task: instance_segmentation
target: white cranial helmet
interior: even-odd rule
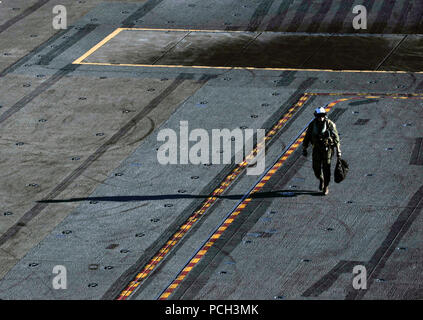
[[[326,111],[325,108],[321,107],[317,108],[316,108],[314,112],[314,114],[315,116],[323,114],[324,115],[326,115]]]

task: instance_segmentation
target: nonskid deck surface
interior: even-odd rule
[[[2,2],[0,13],[6,22],[0,26],[0,121],[2,185],[0,192],[0,299],[421,299],[421,228],[423,147],[422,142],[423,68],[421,60],[421,4],[411,1],[369,1],[368,31],[355,31],[351,26],[353,2],[329,1],[220,1],[216,3],[159,1],[62,1],[68,11],[68,29],[60,31],[51,28],[53,1]],[[244,136],[249,130],[265,129],[265,167],[260,174],[248,175],[253,154],[229,163],[199,164],[180,160],[190,151],[179,147],[185,142],[179,135],[184,124],[189,133],[202,128],[211,138],[213,129],[239,129]],[[351,168],[346,180],[339,184],[331,182],[329,196],[320,195],[309,158],[300,155],[304,129],[312,119],[315,107],[326,107],[341,136],[342,151]],[[178,164],[159,164],[158,153],[164,142],[157,139],[166,128],[178,133]],[[353,268],[364,265],[367,272],[367,291],[352,288]],[[55,266],[63,266],[67,273],[67,290],[54,289]]]

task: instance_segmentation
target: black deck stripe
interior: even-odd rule
[[[290,85],[295,79],[296,78],[295,75],[297,72],[298,71],[283,71],[279,77],[282,78],[276,82],[276,87],[286,87]]]
[[[375,0],[366,0],[363,2],[363,6],[366,7],[367,13],[368,14],[370,13],[368,12],[372,9],[375,2]]]
[[[13,115],[19,111],[45,91],[63,78],[63,77],[77,69],[79,65],[68,64],[68,65],[58,71],[45,81],[39,85],[31,92],[22,98],[2,114],[0,116],[0,124],[7,120]],[[85,26],[78,32],[72,36],[66,41],[47,54],[45,61],[48,62],[56,56],[64,51],[76,43],[95,29],[98,25],[90,24]],[[28,60],[33,57],[34,54],[41,49],[46,47],[52,41],[47,41],[36,50],[27,55],[16,63],[4,70],[1,75],[1,77],[15,70]],[[64,35],[60,33],[53,38],[57,40],[57,36]]]
[[[286,16],[289,11],[289,7],[290,7],[294,0],[285,0],[287,1],[282,1],[282,2],[278,8],[276,15],[272,17],[266,28],[267,31],[278,31],[279,28],[282,24]]]
[[[83,162],[82,164],[69,175],[47,195],[45,199],[52,199],[59,195],[63,191],[78,177],[94,162],[108,150],[112,146],[141,120],[146,116],[161,102],[183,83],[187,79],[193,75],[181,74],[161,93],[155,98],[143,109],[136,115],[116,133]],[[19,221],[5,232],[0,238],[0,247],[18,232],[23,224],[25,225],[40,213],[44,209],[47,207],[48,203],[37,203],[34,207],[27,211]]]
[[[383,33],[385,29],[392,14],[393,9],[395,5],[396,0],[384,0],[382,6],[379,10],[378,14],[375,21],[372,25],[372,29],[371,29],[373,33]]]
[[[367,290],[350,290],[345,299],[348,300],[361,299],[368,291],[373,281],[384,267],[386,262],[392,254],[401,240],[420,213],[423,207],[423,184],[412,197],[404,209],[397,218],[391,227],[390,231],[384,240],[375,252],[369,261],[366,265],[367,273]]]
[[[296,32],[301,25],[309,9],[312,4],[312,1],[307,0],[303,0],[297,9],[295,15],[287,29],[287,32]]]
[[[337,280],[341,274],[348,273],[352,273],[354,266],[359,265],[364,265],[364,262],[356,261],[346,261],[342,260],[335,265],[331,270],[316,282],[302,293],[301,296],[306,297],[317,297],[321,294],[329,289]]]
[[[47,65],[56,57],[61,54],[79,41],[84,37],[93,31],[98,27],[98,24],[88,24],[83,27],[80,30],[70,37],[60,45],[54,48],[45,55],[41,57],[40,61],[36,64],[41,65]]]
[[[328,28],[328,32],[332,33],[341,32],[344,23],[348,14],[352,13],[352,9],[353,1],[346,1],[342,0],[344,1],[340,1],[340,5],[331,23]],[[350,27],[348,27],[348,30],[350,30]],[[352,27],[352,23],[351,25],[351,29]]]
[[[35,90],[25,96],[4,112],[4,113],[0,115],[0,124],[2,123],[26,106],[29,103],[61,79],[69,73],[75,70],[79,65],[68,65],[68,66],[60,70],[54,74],[49,78],[38,86]]]
[[[28,62],[30,60],[39,52],[40,52],[63,36],[67,33],[73,29],[71,28],[67,28],[69,29],[59,31],[50,38],[31,50],[30,52],[0,72],[0,77],[3,77],[10,73],[14,72],[17,69]]]
[[[400,16],[396,25],[394,29],[393,28],[393,33],[402,33],[404,32],[403,28],[405,23],[407,19],[407,16],[410,11],[411,7],[412,7],[411,0],[405,0],[403,6],[401,10]]]
[[[150,0],[132,14],[125,19],[122,23],[122,27],[126,28],[130,28],[134,26],[136,24],[135,21],[143,17],[161,3],[164,1],[162,0]]]
[[[409,164],[412,165],[423,165],[423,137],[418,137],[420,138],[416,138],[415,143],[410,160]]]
[[[24,10],[24,11],[11,19],[0,25],[0,33],[4,32],[6,30],[14,24],[23,19],[32,13],[37,10],[51,0],[39,0],[38,2]]]
[[[308,27],[306,31],[307,32],[317,32],[321,24],[326,16],[332,5],[333,1],[334,0],[327,0],[322,3],[322,4],[318,12],[313,16],[312,21]]]
[[[262,0],[260,4],[256,9],[252,16],[246,29],[248,31],[256,31],[266,16],[270,9],[270,8],[275,0]]]

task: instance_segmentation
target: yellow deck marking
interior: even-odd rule
[[[247,31],[239,31],[217,30],[184,29],[167,29],[145,28],[118,28],[83,55],[74,61],[73,64],[87,65],[108,66],[133,67],[165,68],[189,68],[212,69],[233,69],[237,70],[241,69],[248,70],[263,70],[286,71],[308,71],[331,72],[361,73],[410,73],[410,71],[398,71],[376,70],[344,70],[322,69],[312,69],[290,68],[271,68],[247,67],[203,66],[179,65],[161,65],[139,64],[131,64],[121,63],[117,64],[93,62],[84,62],[85,59],[123,31],[150,31],[173,32],[194,32],[217,33],[250,33]],[[423,71],[413,72],[414,73],[423,73]]]

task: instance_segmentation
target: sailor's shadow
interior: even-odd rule
[[[41,200],[36,202],[41,203],[55,203],[72,202],[93,201],[116,202],[148,201],[178,199],[206,199],[213,196],[212,194],[204,195],[182,194],[167,194],[167,195],[123,196],[111,196],[91,197],[77,198],[63,199]],[[248,198],[256,199],[265,198],[278,198],[295,197],[301,195],[322,196],[321,192],[306,190],[274,190],[276,191],[251,193]],[[237,194],[235,195],[220,195],[214,196],[219,199],[240,200],[246,195],[242,194]]]

